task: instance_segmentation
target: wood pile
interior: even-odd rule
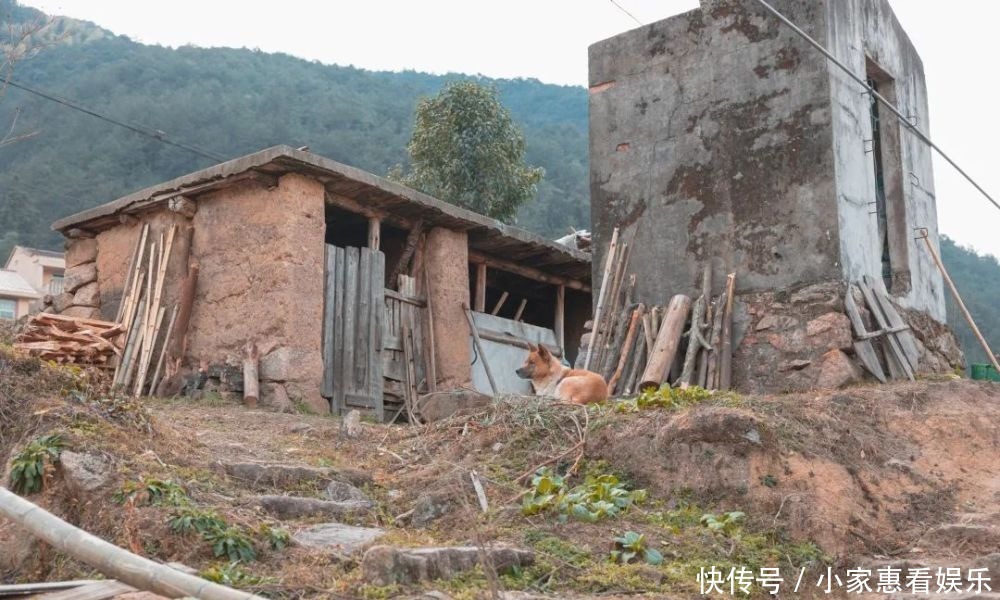
[[[42,359],[64,364],[110,366],[121,353],[120,344],[125,328],[119,323],[65,316],[47,313],[40,313],[30,317],[14,344],[15,348]]]
[[[711,269],[707,267],[703,275],[701,295],[695,301],[683,294],[674,295],[665,306],[636,303],[633,299],[636,278],[628,269],[632,240],[623,241],[615,228],[606,258],[589,342],[586,347],[583,367],[601,374],[608,383],[610,395],[627,395],[666,384],[684,387],[696,385],[709,389],[727,389],[731,388],[733,299],[735,286],[735,273],[728,275],[725,291],[713,297],[711,286]]]
[[[854,331],[854,349],[865,368],[882,383],[892,380],[914,380],[919,365],[919,352],[912,332],[894,306],[881,282],[866,276],[859,281],[849,286],[845,298],[845,307]],[[877,328],[871,332],[867,330],[855,296],[862,298]]]

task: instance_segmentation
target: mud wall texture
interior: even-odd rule
[[[429,231],[425,242],[424,261],[429,264],[434,264],[434,268],[427,271],[429,287],[427,291],[433,312],[436,369],[438,388],[445,389],[471,387],[472,375],[469,341],[471,334],[463,307],[469,303],[468,238],[467,233],[438,227]]]

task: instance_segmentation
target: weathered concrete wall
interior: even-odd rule
[[[251,339],[268,352],[262,359],[262,372],[267,380],[282,382],[292,401],[301,401],[317,411],[329,411],[329,404],[319,395],[322,376],[321,335],[324,269],[324,189],[322,183],[293,173],[281,177],[277,188],[270,190],[258,183],[243,183],[198,197],[198,210],[193,219],[194,231],[192,259],[199,262],[201,269],[189,334],[190,357],[215,362],[226,356],[239,356],[243,345]]]
[[[872,203],[875,197],[875,181],[870,150],[873,136],[868,96],[860,93],[860,86],[832,64],[829,68],[843,276],[854,282],[864,275],[881,278],[882,274],[877,222]],[[893,293],[904,306],[924,311],[940,321],[946,320],[942,278],[922,242],[914,239],[914,227],[928,227],[934,246],[938,247],[937,217],[930,149],[914,135],[904,130],[885,107],[879,108],[884,131],[899,140],[901,170],[886,169],[887,195],[900,194],[905,211],[890,212],[892,243],[901,245],[893,253]],[[922,61],[885,0],[840,0],[828,3],[827,35],[828,49],[858,75],[866,74],[866,59],[873,61],[894,80],[892,101],[925,132],[929,131],[927,93]]]
[[[702,8],[601,41],[590,48],[590,150],[592,212],[595,240],[594,278],[597,282],[612,228],[621,224],[625,238],[635,233],[631,262],[638,269],[637,300],[662,304],[674,293],[695,293],[704,261],[716,256],[724,267],[716,270],[715,285],[721,288],[726,271],[737,271],[739,291],[783,288],[797,283],[829,279],[840,274],[829,101],[829,78],[824,59],[750,0],[705,0]],[[823,41],[824,2],[784,0],[775,5]]]
[[[428,271],[429,293],[433,314],[436,364],[438,389],[448,389],[471,385],[472,379],[469,339],[471,334],[462,305],[468,305],[470,285],[468,271],[468,238],[465,233],[441,228],[433,228],[427,234],[424,259],[428,264],[434,264],[435,268]]]

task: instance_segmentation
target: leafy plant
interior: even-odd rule
[[[761,484],[768,487],[772,488],[778,486],[778,478],[771,474],[767,474],[760,477]]]
[[[644,502],[647,496],[646,490],[629,490],[616,476],[608,474],[588,476],[583,484],[570,489],[566,488],[565,478],[556,474],[546,466],[537,471],[532,480],[531,493],[525,496],[522,505],[522,514],[531,515],[549,511],[558,512],[560,521],[565,521],[570,517],[587,522],[595,522],[607,517],[616,517],[627,510],[630,506]]]
[[[47,464],[57,463],[65,444],[60,434],[52,434],[39,437],[33,440],[14,456],[10,475],[11,485],[14,492],[22,494],[32,494],[41,490],[44,484],[44,476]]]
[[[243,529],[235,526],[228,526],[221,529],[209,531],[201,536],[212,546],[213,552],[216,557],[228,557],[230,561],[250,562],[257,559],[257,554],[249,537]]]
[[[170,480],[162,480],[154,478],[143,478],[137,481],[129,481],[124,484],[119,492],[115,494],[114,499],[118,502],[123,504],[130,501],[137,504],[146,503],[156,506],[186,506],[191,502],[184,488]]]
[[[171,530],[180,533],[196,533],[204,536],[227,528],[228,524],[216,512],[209,510],[202,510],[189,507],[185,507],[178,511],[167,521]]]
[[[741,511],[731,511],[720,516],[712,513],[706,513],[701,517],[700,522],[711,531],[722,535],[726,537],[735,537],[741,532],[741,524],[745,518],[745,513]]]
[[[260,529],[263,536],[272,550],[279,551],[290,545],[291,541],[291,535],[286,529],[278,527],[272,527],[264,523]]]
[[[661,553],[654,548],[647,547],[644,535],[631,531],[629,531],[621,536],[614,538],[615,549],[611,551],[610,557],[613,562],[627,564],[635,560],[640,558],[650,565],[660,565],[663,561],[663,557]]]
[[[238,560],[230,563],[221,565],[214,565],[200,572],[199,575],[206,580],[223,585],[235,587],[243,587],[259,585],[270,582],[271,578],[262,577],[254,575],[242,569]]]
[[[658,388],[651,388],[644,391],[635,398],[617,401],[614,406],[615,412],[624,413],[637,412],[641,410],[656,408],[670,410],[676,410],[700,403],[712,397],[712,392],[697,386],[690,386],[686,388],[674,388],[666,384]]]

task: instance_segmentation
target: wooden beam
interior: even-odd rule
[[[562,285],[568,288],[589,293],[591,289],[590,285],[578,280],[548,273],[532,267],[522,265],[509,261],[492,257],[470,249],[469,254],[469,261],[475,264],[482,264],[495,269],[515,274],[538,282],[555,285]]]
[[[565,328],[564,324],[565,314],[565,286],[560,284],[557,288],[554,323],[554,327],[557,343],[561,348],[565,348]]]
[[[485,312],[486,292],[487,267],[486,263],[478,263],[476,266],[474,309],[477,312]]]
[[[168,200],[168,209],[173,212],[178,214],[188,219],[192,219],[197,211],[197,203],[186,196],[176,196]]]
[[[510,294],[505,290],[498,301],[495,305],[490,314],[496,316],[501,309]]]
[[[513,318],[514,321],[521,321],[523,313],[526,307],[527,299],[522,299],[515,314]]]
[[[371,216],[368,221],[368,248],[374,251],[378,251],[380,248],[381,218],[377,216]]]

